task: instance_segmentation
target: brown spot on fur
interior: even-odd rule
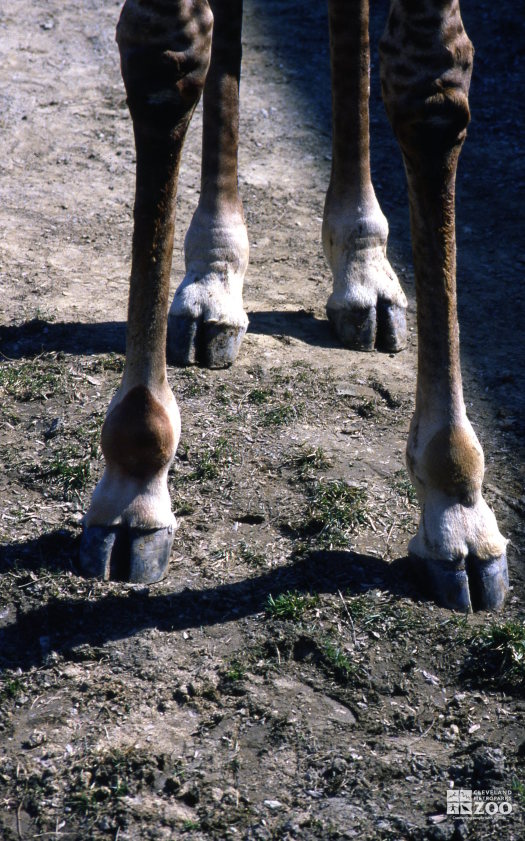
[[[174,443],[173,430],[167,413],[163,407],[151,394],[145,386],[136,386],[111,410],[104,423],[101,436],[101,447],[107,462],[117,465],[130,475],[140,479],[148,479],[164,467],[173,455]]]
[[[475,494],[480,488],[483,474],[483,464],[482,455],[472,442],[471,438],[464,429],[457,427],[443,429],[436,433],[427,446],[424,455],[424,472],[432,486],[439,489],[449,496],[457,497],[461,503],[468,504],[474,500]]]

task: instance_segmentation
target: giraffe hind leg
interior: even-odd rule
[[[200,365],[211,368],[226,368],[235,361],[248,326],[248,318],[243,307],[242,293],[244,277],[248,264],[249,248],[242,204],[237,187],[237,166],[241,48],[242,0],[212,0],[211,5],[214,16],[214,24],[210,67],[206,81],[203,99],[203,140],[200,199],[185,239],[186,274],[175,295],[169,311],[167,349],[169,362],[178,365]]]
[[[399,352],[406,344],[406,298],[395,273],[386,256],[388,225],[375,194],[371,179],[369,133],[369,0],[329,0],[329,22],[332,89],[332,171],[325,203],[322,234],[324,251],[332,272],[333,289],[326,306],[327,315],[343,345],[352,349],[370,351],[375,348],[388,352]]]

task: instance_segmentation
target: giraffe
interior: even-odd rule
[[[100,440],[106,465],[84,521],[80,564],[84,573],[104,578],[123,577],[139,583],[161,579],[167,566],[175,528],[166,479],[180,436],[180,413],[166,378],[166,345],[172,362],[225,368],[234,362],[249,323],[241,300],[249,247],[237,182],[238,121],[241,56],[242,0],[126,0],[116,32],[136,147],[136,185],[125,368],[119,388],[109,406]],[[484,455],[466,414],[461,381],[456,293],[454,188],[458,158],[469,121],[468,93],[474,51],[462,24],[458,0],[391,0],[385,32],[380,44],[380,73],[385,108],[402,152],[407,179],[417,299],[418,365],[415,407],[407,442],[407,466],[421,504],[421,520],[408,552],[431,586],[436,603],[460,611],[501,608],[508,588],[506,543],[482,494]],[[327,315],[342,343],[353,349],[399,352],[406,344],[406,298],[386,256],[388,225],[375,196],[370,174],[368,101],[369,95],[368,0],[328,0],[332,88],[333,156],[322,228],[323,247],[333,275],[333,290],[327,302]],[[203,143],[200,199],[185,240],[186,274],[167,313],[176,192],[183,142],[193,111],[203,92]]]

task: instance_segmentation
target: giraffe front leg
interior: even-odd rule
[[[411,425],[407,449],[407,465],[415,485],[421,507],[420,527],[409,548],[437,601],[447,607],[462,610],[500,608],[508,589],[505,539],[501,536],[494,516],[482,498],[483,454],[466,414],[461,378],[456,300],[456,266],[454,194],[457,163],[469,119],[468,94],[472,66],[473,48],[464,30],[457,0],[428,0],[422,10],[399,0],[393,0],[386,31],[381,42],[381,75],[385,105],[402,151],[407,175],[416,284],[418,337],[418,374],[415,412]]]
[[[237,181],[238,126],[239,122],[239,87],[241,56],[242,0],[222,0],[211,4],[214,15],[214,23],[211,61],[203,98],[203,143],[200,199],[185,240],[186,275],[175,294],[169,313],[168,326],[168,358],[171,363],[179,365],[199,364],[211,368],[225,368],[235,361],[248,325],[248,318],[243,307],[242,290],[249,254],[248,239]]]
[[[180,415],[173,395],[166,382],[160,386],[130,385],[125,379],[110,406],[102,429],[101,444],[106,464],[104,473],[93,494],[90,508],[84,520],[80,557],[80,566],[83,573],[93,577],[149,583],[161,579],[167,568],[176,525],[172,511],[167,481],[168,471],[175,454],[180,435]]]
[[[368,23],[368,0],[330,0],[329,10],[332,93],[333,146],[331,179],[326,198],[323,223],[323,247],[333,275],[333,290],[327,302],[327,314],[344,346],[359,350],[377,349],[395,353],[406,345],[406,298],[395,273],[386,256],[388,225],[379,205],[371,182],[369,140],[369,79],[370,65]]]
[[[85,517],[80,556],[80,568],[86,575],[138,582],[151,582],[160,579],[167,568],[175,525],[167,482],[168,471],[178,444],[180,429],[179,411],[166,378],[166,327],[174,226],[176,187],[182,147],[188,124],[203,87],[210,54],[212,16],[206,0],[185,0],[172,4],[141,0],[126,0],[117,30],[122,69],[134,131],[136,151],[136,185],[125,369],[120,387],[110,405],[102,431],[101,444],[106,463],[104,473],[94,492],[91,505]]]
[[[412,421],[407,448],[407,465],[421,505],[421,517],[418,532],[409,545],[409,553],[422,568],[435,600],[447,607],[464,611],[474,608],[496,609],[502,606],[509,585],[506,558],[506,541],[501,535],[494,515],[482,497],[482,482],[484,470],[483,452],[463,408],[455,417],[445,416],[438,406],[425,405],[422,395]]]

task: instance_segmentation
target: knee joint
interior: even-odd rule
[[[206,0],[172,4],[157,4],[139,3],[135,0],[127,0],[121,13],[116,36],[121,58],[121,68],[128,99],[128,105],[133,118],[152,124],[174,126],[188,113],[192,112],[202,93],[210,60],[213,17]]]
[[[380,44],[381,62],[381,80],[385,105],[391,124],[404,152],[411,157],[430,157],[438,151],[446,152],[462,143],[470,117],[468,96],[474,51],[462,25],[458,7],[443,15],[438,14],[426,20],[425,16],[409,15],[403,4],[394,2],[386,30]]]
[[[449,152],[463,143],[470,118],[467,94],[458,87],[440,88],[423,100],[411,102],[408,96],[408,102],[400,104],[405,106],[393,109],[391,119],[394,130],[404,152],[411,158],[415,156],[436,160],[437,155]]]

